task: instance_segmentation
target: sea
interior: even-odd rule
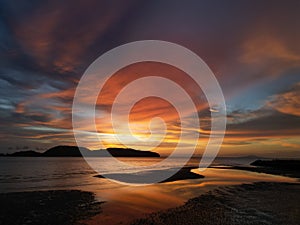
[[[97,177],[97,175],[116,173],[135,173],[140,171],[127,171],[122,166],[110,165],[109,160],[93,158],[95,164],[99,159],[99,164],[102,171],[96,171],[86,162],[84,158],[73,157],[0,157],[0,193],[14,192],[60,190],[80,190],[93,192],[97,201],[101,201],[105,202],[102,206],[102,213],[95,218],[91,224],[97,224],[94,220],[100,220],[99,224],[116,224],[134,219],[149,213],[178,206],[183,204],[189,199],[198,196],[211,190],[222,186],[233,185],[256,182],[297,182],[292,178],[261,173],[230,169],[208,168],[203,171],[196,169],[191,170],[205,176],[203,179],[196,179],[180,180],[171,182],[137,186],[128,184],[122,184],[113,180]],[[254,161],[253,157],[245,158],[216,158],[212,165],[213,167],[236,165],[250,166],[250,162]],[[154,165],[160,162],[162,158],[118,158],[123,162],[136,167]],[[171,165],[165,165],[162,163],[160,168],[155,167],[155,170],[161,169],[174,168],[180,166],[181,160],[173,161]],[[199,163],[199,158],[193,158],[185,166],[197,167]]]

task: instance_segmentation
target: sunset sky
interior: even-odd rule
[[[225,1],[140,1],[100,1],[96,0],[48,1],[37,0],[27,1],[1,0],[0,5],[0,118],[0,137],[1,141],[0,152],[5,153],[28,149],[41,151],[53,146],[64,144],[71,145],[75,144],[72,128],[72,101],[77,84],[87,67],[98,57],[110,49],[129,42],[141,40],[163,40],[179,44],[191,50],[200,56],[212,70],[219,82],[225,97],[228,117],[226,135],[219,154],[228,156],[255,155],[274,157],[300,157],[300,12],[300,1]],[[205,147],[205,141],[209,133],[210,112],[200,90],[179,70],[173,67],[156,63],[142,63],[124,68],[113,76],[103,93],[103,98],[98,101],[97,108],[109,113],[113,98],[122,86],[141,74],[148,76],[160,74],[188,87],[187,91],[196,103],[201,120],[200,139],[197,152],[201,153]],[[170,104],[162,99],[149,98],[135,104],[130,119],[136,123],[137,136],[147,137],[148,121],[155,116],[159,116],[165,120],[167,125],[167,133],[157,151],[163,154],[169,154],[176,144],[180,130],[178,123],[178,114]],[[100,118],[96,122],[106,147],[119,146],[114,139],[111,128]],[[131,146],[139,149],[147,149],[146,145],[135,142]],[[88,147],[95,150],[98,144],[92,139]],[[158,135],[160,129],[154,126]],[[187,147],[190,140],[185,139]],[[136,91],[142,91],[146,86]],[[129,98],[136,93],[130,93]]]

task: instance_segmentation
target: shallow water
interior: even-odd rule
[[[280,182],[295,182],[296,179],[259,173],[227,169],[216,169],[210,168],[200,172],[197,168],[192,171],[204,175],[205,179],[186,180],[142,186],[137,186],[123,185],[109,180],[93,177],[98,174],[81,158],[14,158],[2,157],[0,160],[0,192],[11,192],[62,189],[76,189],[95,192],[98,201],[107,201],[102,206],[103,212],[88,222],[91,224],[116,224],[137,218],[147,213],[153,212],[181,205],[190,198],[200,195],[210,190],[223,185],[231,185],[261,181]],[[150,165],[159,161],[161,159],[149,158],[122,158],[123,161],[132,165],[139,166]],[[246,165],[252,161],[251,159],[219,159],[214,162],[214,165]],[[124,172],[123,168],[110,167],[108,162],[102,168],[104,173],[113,173]],[[198,160],[194,159],[189,162],[188,166],[198,166]],[[164,165],[159,169],[164,169],[179,166],[175,163],[171,165]]]
[[[0,192],[25,191],[33,190],[64,189],[75,188],[79,186],[83,187],[91,185],[104,185],[103,182],[99,182],[99,179],[95,179],[93,176],[98,174],[81,158],[61,158],[57,157],[51,158],[41,157],[37,158],[31,157],[0,157]],[[123,172],[139,172],[139,166],[153,165],[161,160],[160,158],[119,158],[124,162],[136,166],[131,169],[126,171],[123,167],[112,166],[109,160],[105,158],[96,159],[91,159],[93,164],[98,165],[99,169],[103,174]],[[153,169],[161,169],[161,170],[180,166],[180,159],[179,159],[171,164],[164,164],[157,167],[153,167]],[[237,164],[229,160],[220,160],[214,163],[215,165],[222,164]],[[199,159],[194,159],[189,162],[189,166],[197,166]],[[240,162],[244,164],[245,160]]]

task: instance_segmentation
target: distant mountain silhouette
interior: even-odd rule
[[[105,150],[98,150],[92,151],[87,148],[81,147],[80,146],[80,151],[77,146],[57,146],[47,150],[43,153],[41,153],[33,151],[21,151],[10,154],[3,155],[1,156],[18,157],[82,157],[82,152],[84,156],[95,157],[104,157],[111,156],[106,153],[109,152],[112,156],[117,157],[160,157],[159,153],[148,151],[142,151],[133,149],[119,148],[109,148]]]
[[[52,148],[51,148],[47,150],[43,153],[42,152],[42,156],[49,157],[82,157],[82,155],[78,147],[76,146],[57,146]],[[81,147],[82,150],[85,151],[90,151],[89,149]]]
[[[160,157],[160,155],[158,153],[149,151],[141,151],[133,149],[114,148],[113,148],[108,148],[107,150],[112,156],[117,157]]]
[[[21,151],[13,153],[8,156],[12,156],[17,157],[19,156],[24,157],[35,157],[40,156],[43,154],[38,152],[37,152],[30,150],[28,151]]]

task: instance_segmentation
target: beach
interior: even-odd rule
[[[252,159],[247,161],[236,158],[234,162],[227,159],[214,162],[213,167],[200,172],[196,166],[198,161],[191,161],[185,168],[181,169],[171,178],[160,183],[143,186],[136,186],[120,184],[97,175],[82,159],[66,158],[37,159],[31,158],[2,159],[1,165],[4,165],[1,177],[1,208],[5,208],[1,216],[1,224],[24,224],[86,224],[90,225],[145,224],[263,224],[282,224],[282,218],[288,218],[288,225],[298,220],[299,200],[299,183],[297,178],[250,171],[254,168],[248,166]],[[125,162],[140,164],[140,160],[130,158]],[[121,170],[117,168],[107,168],[114,174]],[[8,165],[18,165],[18,170],[13,171]],[[244,169],[234,169],[231,165],[242,165]],[[154,163],[153,159],[146,159],[141,163]],[[147,173],[158,174],[159,170],[154,170]],[[168,167],[160,169],[167,170]]]
[[[299,224],[300,218],[300,183],[266,183],[260,182],[260,183],[237,185],[239,186],[228,186],[216,189],[200,196],[189,200],[182,206],[161,212],[151,214],[143,219],[136,220],[132,225],[150,225],[154,224],[161,225],[179,225],[183,224],[190,225],[262,225],[294,225]]]
[[[58,190],[54,191],[44,191],[24,192],[2,193],[0,195],[0,225],[16,224],[46,225],[60,224],[63,225],[80,224],[79,221],[88,218],[101,212],[100,202],[95,201],[94,194],[89,192],[85,192],[74,190]]]

